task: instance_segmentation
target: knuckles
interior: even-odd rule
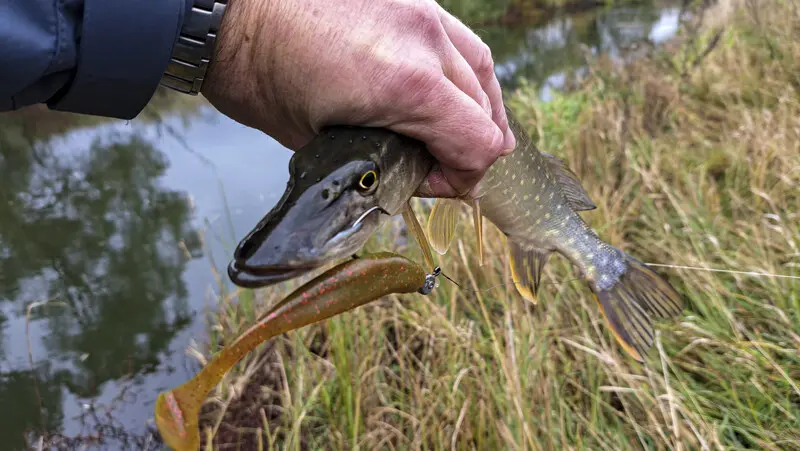
[[[409,18],[419,31],[420,36],[437,48],[442,43],[445,37],[445,32],[438,15],[434,8],[421,1],[422,5],[412,9],[411,17]]]
[[[418,106],[437,91],[442,82],[443,74],[432,65],[423,65],[412,63],[407,63],[388,68],[390,75],[383,97],[384,101],[394,105],[399,104],[406,105],[413,108]]]
[[[477,65],[474,69],[476,73],[480,78],[489,79],[494,76],[494,62],[492,53],[490,47],[485,43],[481,42],[477,47],[476,51],[477,53]]]
[[[415,30],[411,33],[421,39],[424,44],[436,50],[442,47],[447,42],[447,38],[445,30],[438,13],[438,4],[433,0],[409,0],[405,1],[397,1],[391,3],[397,8],[394,12],[398,21],[403,23],[410,30]]]
[[[497,143],[496,132],[491,128],[477,137],[476,142],[483,144],[463,150],[459,163],[459,169],[472,172],[482,172],[488,169],[502,154],[502,138]],[[468,156],[463,154],[469,152]]]

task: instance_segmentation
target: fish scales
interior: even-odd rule
[[[618,280],[625,270],[625,254],[597,237],[580,217],[570,206],[547,159],[534,145],[511,115],[511,126],[518,140],[517,149],[508,156],[500,158],[488,171],[477,190],[483,215],[488,219],[512,240],[534,248],[561,252],[588,278],[595,281],[599,289],[606,289]]]

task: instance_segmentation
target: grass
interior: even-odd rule
[[[389,296],[368,306],[274,340],[246,359],[212,394],[208,403],[206,423],[216,449],[745,449],[800,449],[800,281],[680,269],[662,270],[683,295],[688,309],[676,321],[659,324],[657,343],[644,366],[629,359],[614,341],[587,289],[562,257],[551,258],[538,305],[525,304],[510,284],[506,248],[499,232],[491,225],[486,231],[487,263],[476,266],[474,235],[465,210],[458,242],[440,261],[445,271],[464,287],[460,290],[445,280],[431,296]],[[601,60],[591,62],[592,74],[576,91],[539,103],[532,86],[510,93],[509,104],[545,150],[567,159],[599,208],[582,215],[603,238],[647,262],[800,275],[800,5],[794,1],[769,2],[747,1],[716,40],[716,28],[704,28],[697,37],[686,33],[665,53],[656,52],[621,70]],[[257,291],[241,303],[232,293],[215,318],[212,351],[235,336],[290,288]],[[421,260],[417,247],[401,245],[402,229],[394,224],[370,241],[369,249],[392,249]]]

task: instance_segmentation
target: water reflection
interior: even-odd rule
[[[7,122],[3,125],[0,140],[0,240],[0,301],[5,302],[4,315],[24,316],[26,306],[35,301],[57,300],[67,307],[35,309],[32,321],[37,323],[42,345],[36,348],[36,370],[7,370],[0,375],[0,405],[16,407],[0,411],[0,423],[16,432],[28,429],[41,430],[43,420],[48,431],[60,429],[62,388],[77,397],[95,397],[107,382],[153,372],[173,337],[190,323],[186,288],[182,275],[190,255],[201,256],[198,240],[183,240],[192,235],[190,202],[183,193],[166,189],[157,182],[168,166],[164,155],[135,131],[109,135],[95,141],[86,149],[57,149],[60,143],[25,136],[21,128]],[[11,448],[22,448],[24,436],[12,434],[13,443]],[[37,380],[39,401],[33,392],[33,379]],[[42,417],[38,414],[37,402],[43,405]]]
[[[14,407],[0,409],[0,424],[4,433],[1,449],[19,450],[27,449],[25,445],[33,441],[26,439],[26,431],[33,431],[38,432],[59,430],[64,417],[62,408],[63,400],[60,376],[54,373],[49,362],[44,362],[33,372],[26,370],[15,370],[0,372],[0,405],[6,407]],[[38,380],[38,384],[34,386],[33,379]]]
[[[522,78],[539,85],[546,99],[548,90],[562,88],[570,77],[583,75],[586,61],[586,50],[594,55],[604,54],[615,60],[620,60],[633,45],[655,45],[674,33],[678,25],[678,8],[657,8],[652,5],[644,4],[630,7],[594,10],[550,19],[544,24],[503,27],[494,26],[478,29],[478,34],[490,47],[497,62],[496,73],[506,89],[514,89]]]

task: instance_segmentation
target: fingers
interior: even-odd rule
[[[439,12],[440,19],[448,36],[454,47],[460,54],[460,58],[466,61],[480,84],[483,92],[487,96],[492,108],[491,112],[493,120],[503,132],[505,137],[504,146],[504,155],[509,154],[516,144],[514,136],[508,125],[508,121],[503,103],[501,87],[494,71],[494,64],[489,47],[471,30],[459,20],[440,7]],[[461,86],[457,81],[456,85]]]
[[[455,191],[442,174],[441,167],[437,164],[430,172],[418,188],[414,195],[417,197],[443,197],[448,198],[457,197],[459,194]]]
[[[432,169],[417,189],[413,196],[427,198],[450,198],[463,197],[465,193],[457,191],[449,182],[443,171],[442,167],[437,164]],[[471,194],[476,190],[474,188],[466,194]]]
[[[422,92],[419,97],[414,96],[406,99],[406,119],[392,125],[392,129],[425,142],[428,149],[440,162],[442,179],[429,179],[432,188],[444,197],[467,194],[481,178],[486,170],[503,152],[505,135],[493,121],[491,116],[476,102],[447,78],[441,77],[436,80],[427,81],[428,86],[419,90],[412,88],[411,92]]]
[[[444,135],[437,138],[425,136],[423,140],[440,163],[426,178],[418,190],[417,196],[428,197],[453,197],[466,194],[481,179],[489,165],[499,156],[509,154],[515,147],[516,141],[510,128],[503,103],[501,87],[494,72],[494,65],[489,48],[465,25],[442,8],[437,7],[439,19],[448,38],[441,56],[443,74],[461,94],[452,92],[440,99],[437,106],[440,114],[454,114],[446,112],[454,111],[460,119],[457,123],[443,124],[444,120],[437,122],[429,120],[440,116],[423,114],[428,117],[431,130]],[[475,104],[469,105],[459,100],[465,93]],[[476,103],[485,113],[484,117],[474,106]],[[497,127],[486,126],[489,120]],[[425,102],[433,102],[428,98]],[[453,110],[447,105],[452,104]]]
[[[472,68],[461,54],[451,43],[447,43],[447,49],[442,68],[445,77],[452,81],[454,85],[480,105],[487,115],[493,116],[493,106],[490,99]]]

